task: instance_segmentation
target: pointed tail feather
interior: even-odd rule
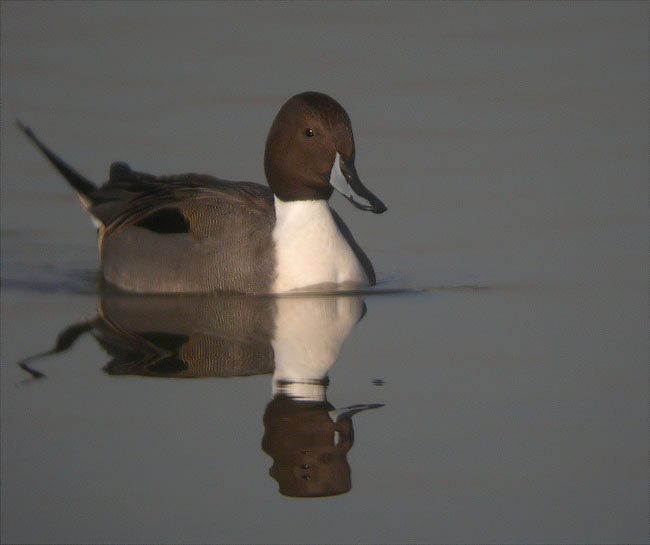
[[[70,184],[79,194],[87,209],[93,200],[92,194],[96,191],[97,187],[89,180],[84,177],[65,162],[36,137],[32,130],[17,119],[17,125],[26,135],[45,155],[51,163],[66,179]]]

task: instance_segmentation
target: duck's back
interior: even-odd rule
[[[268,293],[274,274],[274,246],[272,237],[275,215],[271,193],[267,187],[248,182],[230,182],[207,176],[191,174],[165,177],[156,177],[131,171],[126,165],[117,165],[112,169],[110,181],[96,191],[90,211],[105,227],[101,229],[99,242],[103,277],[106,282],[124,290],[141,293],[168,292],[166,293],[229,291],[248,293]]]

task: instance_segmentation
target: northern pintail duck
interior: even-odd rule
[[[158,176],[134,171],[124,162],[112,163],[108,181],[99,187],[74,170],[40,141],[30,129],[19,123],[25,133],[75,189],[98,229],[98,242],[103,281],[123,290],[142,293],[167,293],[229,291],[248,293],[282,293],[304,288],[375,285],[375,274],[371,262],[358,245],[341,219],[327,204],[334,188],[359,208],[377,213],[386,211],[385,205],[361,183],[355,168],[355,146],[350,120],[344,108],[329,96],[316,92],[306,92],[293,96],[282,106],[271,127],[266,142],[264,164],[268,187],[253,182],[232,182],[197,174]]]

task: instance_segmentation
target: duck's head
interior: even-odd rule
[[[354,140],[350,120],[345,110],[339,103],[327,95],[317,92],[305,92],[292,97],[282,106],[271,127],[266,142],[264,166],[268,183],[274,194],[282,201],[317,200],[328,200],[335,188],[358,208],[380,214],[387,210],[386,206],[361,183],[354,165],[355,153]]]

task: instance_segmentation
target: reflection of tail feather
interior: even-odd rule
[[[32,368],[28,363],[37,359],[64,352],[69,349],[80,336],[89,331],[94,327],[95,317],[74,324],[63,330],[57,337],[54,348],[47,351],[30,356],[18,362],[17,365],[35,378],[45,378],[45,374]]]
[[[30,374],[35,379],[41,378],[45,378],[46,376],[45,374],[29,367],[26,362],[28,360],[22,360],[24,361],[18,362],[18,366]],[[44,356],[50,354],[48,352],[34,356],[37,357]],[[32,357],[27,359],[33,359]]]

